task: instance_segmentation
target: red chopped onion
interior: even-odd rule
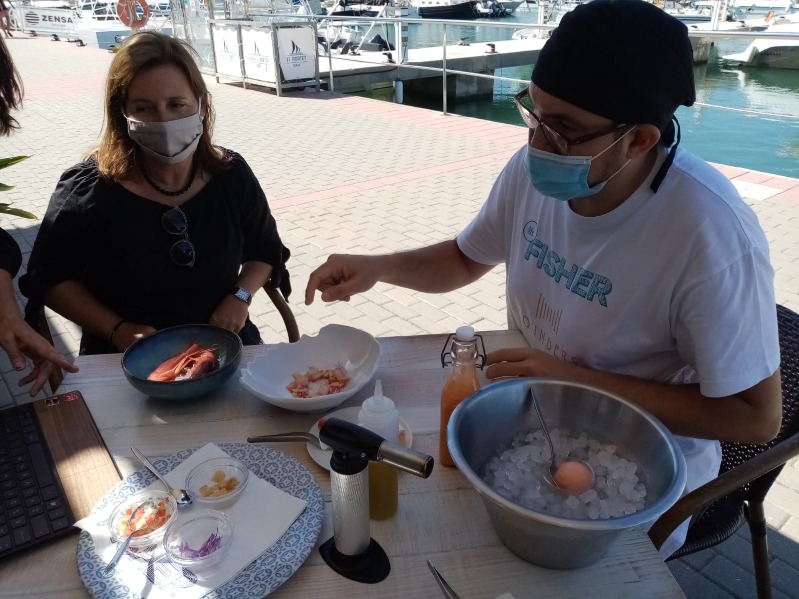
[[[222,541],[222,537],[213,532],[198,550],[193,549],[185,542],[180,543],[179,550],[182,557],[198,558],[205,557],[215,552],[221,547]]]

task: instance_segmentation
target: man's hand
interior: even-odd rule
[[[312,304],[316,290],[321,291],[321,298],[324,302],[343,301],[348,301],[352,295],[369,290],[379,281],[381,256],[343,255],[334,254],[329,256],[326,262],[311,273],[305,292],[305,300],[306,306]]]
[[[505,378],[526,377],[544,377],[567,378],[567,372],[570,368],[570,364],[540,350],[527,348],[506,348],[487,353],[486,359],[486,377],[492,381]]]

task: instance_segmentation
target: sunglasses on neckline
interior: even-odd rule
[[[174,243],[170,249],[170,257],[175,264],[179,266],[192,267],[195,262],[195,249],[188,237],[188,223],[186,215],[178,206],[169,209],[162,216],[162,227],[169,234],[182,236],[182,238]]]

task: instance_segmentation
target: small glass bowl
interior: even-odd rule
[[[193,501],[201,507],[221,509],[230,505],[240,496],[248,483],[249,471],[240,461],[228,456],[208,460],[200,464],[191,470],[186,479],[186,488]],[[235,483],[231,485],[231,479],[235,479]],[[225,489],[232,486],[230,490]]]
[[[167,491],[143,490],[121,501],[114,509],[108,521],[109,531],[114,542],[123,542],[130,533],[128,526],[130,522],[130,516],[137,507],[145,503],[150,503],[149,514],[141,510],[133,522],[135,522],[157,513],[159,508],[163,510],[159,519],[160,523],[156,528],[144,534],[137,534],[130,541],[129,548],[134,550],[146,548],[161,541],[167,528],[176,520],[178,511],[176,499]]]
[[[163,544],[167,557],[176,565],[189,570],[199,577],[210,574],[213,566],[219,562],[232,543],[233,539],[233,526],[228,516],[224,513],[217,510],[205,509],[198,511],[186,519],[170,527],[163,538]],[[205,555],[196,555],[204,549],[214,549]]]

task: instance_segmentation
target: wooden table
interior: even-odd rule
[[[587,597],[598,598],[685,597],[644,532],[627,530],[601,561],[584,569],[564,571],[549,570],[526,563],[507,550],[495,534],[479,496],[457,470],[437,465],[427,481],[401,472],[399,512],[392,519],[371,522],[371,534],[389,554],[392,570],[387,580],[375,585],[358,584],[337,575],[323,562],[316,548],[295,575],[270,596],[277,598],[437,598],[442,596],[425,562],[430,558],[464,599],[492,599],[507,591],[517,599]],[[128,385],[119,366],[120,355],[78,357],[79,373],[67,376],[60,390],[80,389],[121,472],[126,476],[141,467],[129,451],[133,444],[152,458],[212,442],[246,442],[246,436],[308,430],[319,416],[293,413],[268,405],[245,390],[235,376],[217,394],[189,403],[172,403],[148,399]],[[402,417],[407,420],[413,433],[414,448],[438,458],[439,393],[445,376],[438,358],[447,335],[381,338],[381,365],[376,377],[382,379],[384,392],[395,401]],[[84,598],[88,596],[75,567],[76,534],[0,564],[0,597]],[[332,536],[329,474],[310,458],[303,443],[283,443],[275,446],[295,457],[309,469],[322,488],[326,501],[326,516],[318,544]],[[487,349],[525,345],[523,337],[516,331],[485,332]],[[341,407],[359,405],[373,390],[372,382]],[[263,348],[245,348],[243,362]]]

